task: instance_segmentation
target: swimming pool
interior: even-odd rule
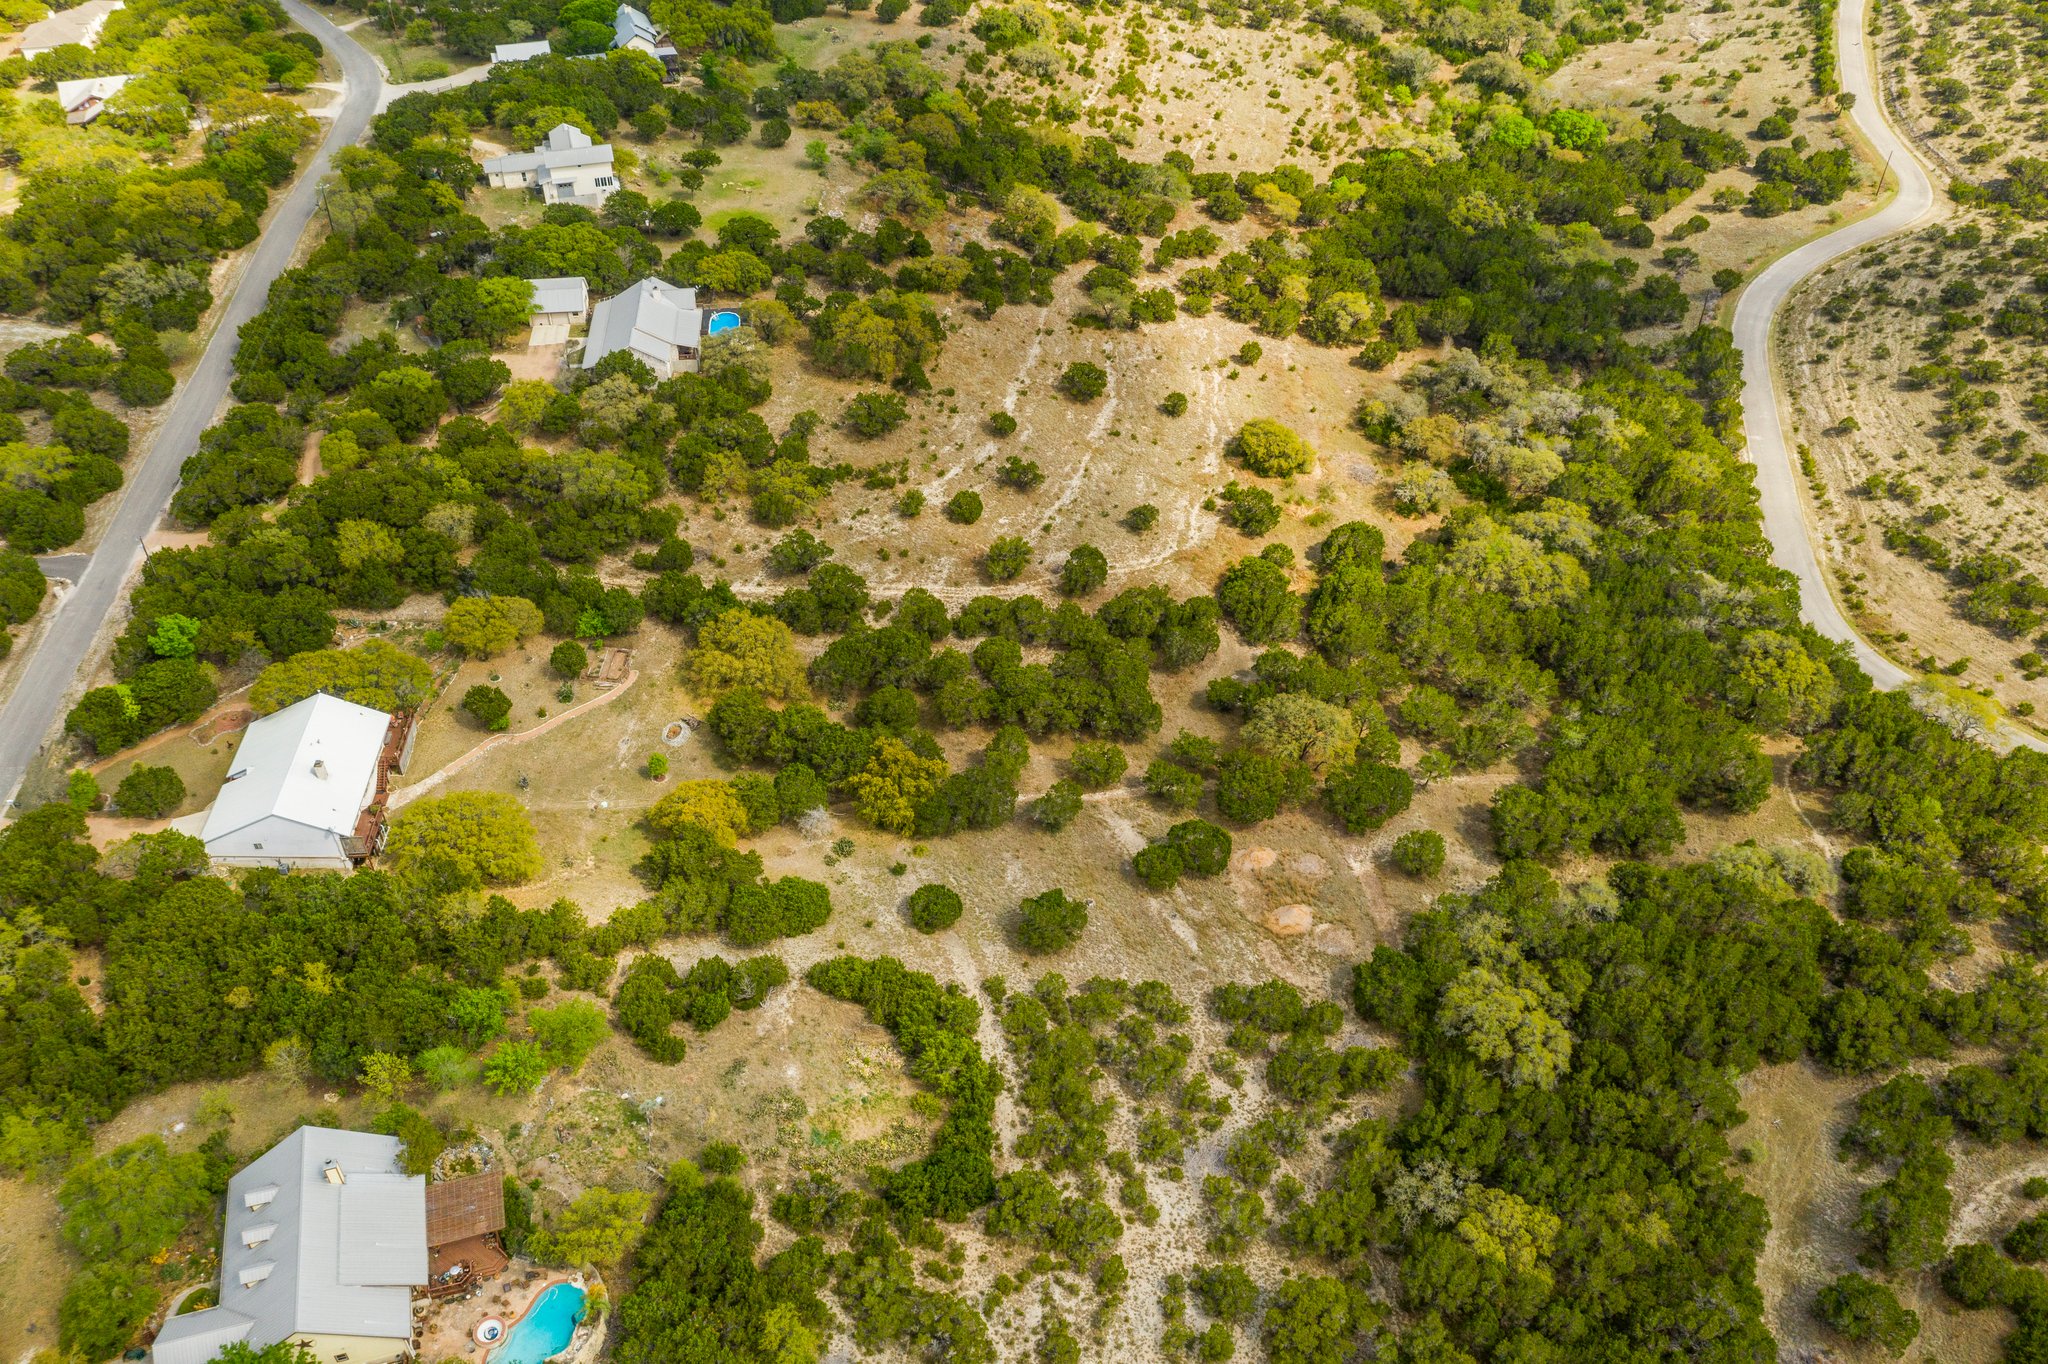
[[[543,1291],[514,1325],[502,1344],[488,1356],[489,1364],[540,1364],[567,1348],[584,1311],[585,1289],[566,1281],[553,1284]]]
[[[707,334],[714,335],[741,326],[741,317],[734,311],[721,311],[712,314],[707,321]]]

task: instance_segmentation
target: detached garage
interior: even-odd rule
[[[220,865],[347,870],[374,854],[389,771],[396,765],[404,731],[389,714],[319,693],[253,723],[246,732],[227,779],[204,819],[201,837],[212,860]]]

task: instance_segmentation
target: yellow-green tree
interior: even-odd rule
[[[511,648],[543,628],[543,618],[539,608],[525,598],[492,596],[461,599],[451,606],[441,626],[449,640],[474,658],[485,658]]]
[[[649,1194],[636,1190],[615,1191],[598,1186],[582,1193],[530,1239],[529,1250],[538,1260],[567,1268],[588,1264],[603,1270],[614,1270],[640,1238],[651,1201]]]
[[[432,683],[432,669],[423,660],[384,641],[372,640],[352,648],[309,651],[263,669],[250,690],[250,705],[258,714],[268,714],[321,691],[351,702],[387,712],[412,709],[425,700]]]
[[[1245,742],[1261,751],[1301,761],[1321,771],[1348,764],[1356,754],[1361,731],[1356,717],[1347,709],[1298,693],[1284,693],[1258,701],[1242,733]]]
[[[923,757],[899,740],[886,737],[879,740],[867,765],[849,781],[859,814],[877,827],[905,835],[913,830],[917,805],[936,790],[949,772],[943,759]]]
[[[1515,982],[1487,967],[1471,967],[1445,990],[1437,1021],[1445,1031],[1461,1038],[1481,1062],[1497,1069],[1512,1084],[1551,1089],[1569,1066],[1573,1040],[1565,1026],[1549,1011],[1549,995],[1531,981]]]
[[[1268,477],[1283,477],[1310,471],[1315,467],[1315,452],[1298,434],[1283,424],[1268,418],[1258,418],[1246,422],[1230,443],[1229,452],[1254,473]]]
[[[743,685],[783,700],[808,695],[803,662],[795,647],[793,634],[785,623],[735,607],[701,626],[697,645],[685,663],[690,682],[703,693],[720,693]]]
[[[731,846],[749,822],[746,809],[728,781],[716,779],[694,779],[681,782],[650,809],[646,816],[647,823],[663,835],[674,836],[687,826],[695,826],[708,832],[720,843]]]
[[[1516,1276],[1531,1277],[1547,1283],[1552,1279],[1549,1265],[1562,1225],[1558,1216],[1505,1190],[1478,1186],[1467,1192],[1464,1212],[1456,1224],[1457,1235],[1480,1256],[1500,1263]]]
[[[1749,715],[1761,728],[1804,733],[1819,725],[1831,712],[1838,691],[1831,670],[1814,658],[1797,640],[1774,631],[1756,630],[1744,635],[1737,649],[1736,672],[1747,695]]]
[[[508,794],[470,791],[418,801],[402,810],[390,823],[385,851],[400,870],[425,871],[467,885],[504,885],[521,883],[540,873],[542,860],[534,830],[519,802]]]

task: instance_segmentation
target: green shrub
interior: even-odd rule
[[[1413,780],[1404,769],[1368,761],[1361,761],[1332,775],[1324,792],[1326,808],[1353,835],[1378,828],[1407,809],[1413,797]]]
[[[1062,890],[1055,888],[1022,901],[1018,932],[1019,945],[1028,953],[1041,954],[1063,951],[1077,941],[1089,921],[1085,904],[1068,898]]]
[[[883,391],[871,391],[858,394],[848,402],[842,414],[841,422],[846,429],[862,439],[876,439],[891,432],[907,420],[909,415],[905,399],[900,394]]]
[[[1242,485],[1232,480],[1218,497],[1222,505],[1221,516],[1224,521],[1245,536],[1256,538],[1270,533],[1280,522],[1280,510],[1277,500],[1264,489]]]
[[[510,698],[499,688],[484,683],[470,687],[461,700],[461,708],[487,730],[498,732],[508,729],[512,705]]]
[[[1178,390],[1167,393],[1160,405],[1160,411],[1165,415],[1176,418],[1185,414],[1188,409],[1189,401],[1186,395]]]
[[[1433,877],[1441,871],[1446,857],[1446,845],[1441,835],[1434,830],[1418,829],[1400,835],[1390,849],[1390,862],[1398,869],[1408,875],[1419,878]]]
[[[1072,779],[1083,790],[1094,791],[1103,790],[1121,781],[1127,771],[1128,759],[1123,749],[1116,744],[1104,741],[1085,741],[1076,745],[1068,760],[1067,767]]]
[[[1133,871],[1139,880],[1151,890],[1161,892],[1171,889],[1177,884],[1183,869],[1181,855],[1167,843],[1151,844],[1141,850],[1133,857]]]
[[[2048,1214],[2039,1214],[2019,1221],[2001,1242],[2003,1249],[2015,1260],[2027,1263],[2036,1263],[2048,1259]]]
[[[1006,536],[998,538],[989,545],[984,557],[984,570],[993,582],[1010,582],[1020,576],[1031,560],[1032,552],[1029,542],[1018,536]]]
[[[1890,1288],[1859,1273],[1844,1274],[1820,1290],[1815,1301],[1815,1315],[1851,1342],[1876,1341],[1894,1356],[1901,1355],[1919,1333],[1919,1316],[1901,1305]]]
[[[1077,361],[1066,366],[1056,382],[1057,390],[1071,400],[1078,402],[1088,402],[1100,397],[1107,389],[1107,374],[1101,367],[1087,361]]]
[[[1049,832],[1057,832],[1065,828],[1080,813],[1082,806],[1082,790],[1071,780],[1062,779],[1055,782],[1032,804],[1031,813],[1034,821]]]
[[[553,648],[549,657],[549,666],[554,673],[565,679],[574,679],[582,676],[589,666],[589,654],[583,645],[575,640],[564,640]]]
[[[1226,869],[1233,850],[1233,842],[1229,832],[1203,819],[1191,819],[1174,825],[1168,832],[1167,843],[1178,855],[1187,874],[1205,877],[1215,876]]]
[[[1012,455],[999,468],[997,476],[999,482],[1017,491],[1028,493],[1042,485],[1044,478],[1043,469],[1034,461],[1025,459],[1020,456]]]
[[[1175,763],[1162,758],[1153,760],[1145,772],[1144,783],[1148,793],[1172,809],[1186,810],[1193,809],[1201,800],[1203,781],[1201,775]]]
[[[1064,596],[1075,597],[1086,596],[1101,588],[1106,581],[1108,572],[1107,558],[1101,550],[1091,545],[1084,544],[1075,547],[1069,554],[1062,567],[1059,580],[1059,590]]]
[[[946,517],[957,524],[972,525],[979,520],[983,512],[983,502],[979,494],[971,490],[962,490],[949,499],[944,509]]]
[[[918,887],[909,898],[909,912],[912,924],[918,931],[928,934],[936,933],[955,924],[963,913],[963,904],[959,894],[941,883],[928,883]]]
[[[179,773],[169,766],[154,767],[137,765],[121,780],[114,798],[115,808],[123,815],[134,818],[157,819],[168,815],[185,798],[186,788]]]

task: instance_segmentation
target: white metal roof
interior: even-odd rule
[[[412,1288],[426,1283],[428,1275],[424,1178],[404,1175],[399,1167],[400,1142],[391,1136],[302,1126],[230,1180],[223,1237],[221,1305],[171,1319],[154,1346],[155,1364],[203,1364],[231,1341],[245,1340],[257,1350],[294,1336],[327,1334],[410,1340]],[[257,1212],[250,1211],[251,1194],[275,1186],[276,1194]],[[244,1232],[274,1223],[275,1231],[250,1246]],[[340,1173],[341,1183],[326,1177],[330,1164]]]
[[[531,312],[543,314],[564,313],[582,313],[588,308],[588,285],[584,277],[548,277],[527,280],[532,289]]]
[[[209,843],[271,816],[343,836],[352,835],[371,791],[391,717],[385,713],[321,693],[251,723],[232,762],[229,775],[208,814],[201,840]]]
[[[623,349],[656,359],[664,367],[673,361],[676,346],[699,346],[703,330],[703,311],[696,306],[695,291],[652,278],[641,280],[622,293],[599,303],[594,310],[581,367],[592,368],[606,355]]]
[[[492,62],[519,62],[551,54],[551,45],[546,39],[524,42],[500,44],[494,48]]]
[[[83,78],[55,83],[58,104],[67,111],[74,110],[89,100],[95,99],[105,101],[136,77],[123,74]]]
[[[153,1364],[203,1364],[214,1359],[227,1345],[246,1340],[255,1324],[249,1317],[227,1309],[215,1307],[168,1318],[152,1345]]]
[[[32,24],[22,30],[21,52],[45,50],[71,43],[93,46],[107,18],[113,13],[125,9],[125,0],[85,0],[85,2],[68,9],[54,11],[49,17]]]
[[[486,159],[481,165],[485,173],[518,173],[546,167],[561,168],[613,163],[613,148],[608,144],[594,144],[591,138],[570,124],[562,123],[550,130],[540,147],[532,151]]]

